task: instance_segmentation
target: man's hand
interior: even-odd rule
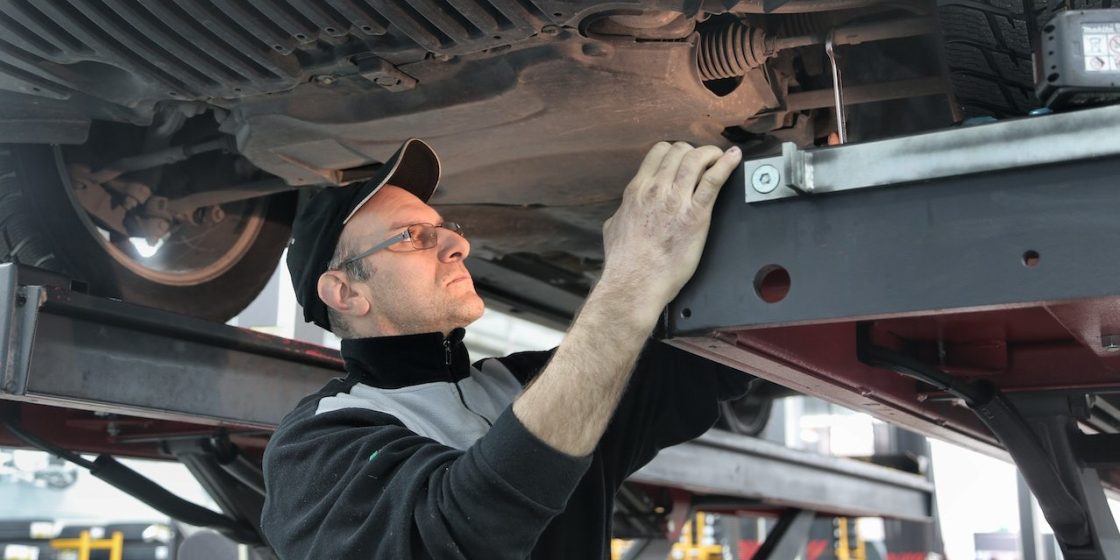
[[[649,151],[636,175],[626,188],[620,208],[604,225],[604,246],[606,257],[601,283],[619,283],[649,299],[649,305],[656,314],[675,296],[696,270],[708,234],[713,206],[720,189],[741,160],[741,152],[736,146],[725,152],[714,146],[695,148],[684,142],[672,144],[660,142]]]
[[[574,456],[588,455],[596,447],[617,407],[638,356],[663,309],[695,271],[705,243],[716,195],[742,157],[739,149],[723,150],[710,146],[695,149],[684,143],[670,144],[662,142],[652,148],[625,192],[620,209],[603,225],[606,259],[602,278],[589,297],[548,366],[513,404],[513,412],[528,430],[553,448]]]

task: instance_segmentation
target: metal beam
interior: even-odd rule
[[[1120,124],[1120,106],[1109,107],[994,123],[871,142],[816,149],[802,150],[792,143],[785,143],[780,156],[751,160],[743,164],[744,176],[749,179],[742,184],[734,183],[749,203],[770,201],[807,194],[828,193],[882,186],[890,186],[1001,170],[1089,160],[1120,155],[1120,140],[1115,133]],[[750,180],[758,178],[771,179],[767,181]]]
[[[100,299],[52,286],[17,286],[15,265],[0,265],[0,288],[8,289],[0,325],[5,354],[0,373],[0,398],[142,417],[194,422],[272,428],[303,398],[343,372],[341,359],[334,350],[124,303]]]
[[[663,450],[652,462],[632,476],[630,480],[659,486],[684,489],[695,493],[758,500],[760,509],[796,508],[837,515],[895,518],[928,521],[932,518],[933,484],[921,476],[867,463],[790,449],[774,443],[718,431],[710,431],[694,441]]]
[[[668,317],[670,337],[721,330],[956,310],[972,310],[1116,296],[1115,278],[1120,276],[1120,244],[1116,243],[1115,209],[1120,201],[1115,179],[1120,172],[1120,155],[1107,158],[949,178],[880,189],[867,189],[840,194],[789,198],[764,204],[746,204],[731,185],[723,190],[715,209],[708,244],[695,275],[670,305]],[[1120,136],[1112,133],[1106,144],[1120,144]],[[734,180],[750,182],[750,176],[737,176]]]

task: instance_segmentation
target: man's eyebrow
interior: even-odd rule
[[[397,222],[390,226],[388,230],[392,231],[404,228],[408,226],[413,225],[419,223],[429,223],[427,222],[404,221],[406,222]],[[436,221],[430,223],[442,223],[443,221],[442,216]]]

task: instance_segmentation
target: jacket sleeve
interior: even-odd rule
[[[526,558],[549,521],[560,512],[589,465],[591,458],[574,458],[552,449],[527,431],[508,408],[488,432],[466,451],[450,448],[408,430],[392,416],[358,407],[317,414],[299,409],[277,431],[265,452],[264,467],[268,494],[261,523],[268,540],[281,558],[379,558],[408,559]]]
[[[689,353],[652,339],[642,351],[627,389],[599,447],[606,469],[616,486],[655,457],[659,450],[694,439],[712,427],[720,415],[718,403],[740,397],[746,393],[751,382],[757,378],[751,375]]]
[[[607,469],[617,484],[651,460],[659,450],[697,437],[709,429],[720,416],[718,402],[735,399],[745,394],[756,377],[697,356],[655,340],[650,340],[643,349],[625,393],[598,448]],[[528,385],[546,365],[554,351],[535,351],[518,353],[499,359],[523,385]]]

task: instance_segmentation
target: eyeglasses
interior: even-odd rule
[[[376,245],[368,250],[343,260],[335,266],[333,270],[339,270],[351,263],[405,241],[410,241],[413,250],[425,250],[435,247],[438,243],[438,229],[445,229],[459,235],[464,236],[463,230],[460,224],[453,222],[445,222],[441,224],[420,223],[407,226],[404,231]]]

